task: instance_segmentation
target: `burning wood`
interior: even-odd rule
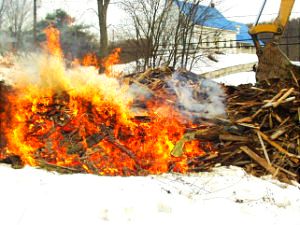
[[[255,86],[249,85],[242,85],[238,87],[224,87],[227,91],[227,114],[230,119],[224,119],[214,118],[210,123],[211,128],[186,133],[176,144],[172,152],[173,156],[182,156],[183,152],[182,148],[185,142],[193,139],[211,141],[215,142],[215,156],[207,160],[199,159],[199,161],[191,161],[196,164],[191,171],[199,171],[210,168],[216,164],[220,163],[224,165],[235,165],[244,167],[247,171],[255,175],[264,175],[270,173],[275,177],[287,182],[292,179],[300,180],[300,151],[299,147],[300,141],[299,130],[300,116],[300,94],[298,85],[299,81],[292,79],[283,81],[279,80],[259,83]],[[136,80],[143,80],[150,88],[153,81],[151,73],[148,71],[141,75],[136,75]],[[196,133],[201,133],[201,137],[195,138]],[[157,70],[152,70],[152,73],[156,74]],[[191,86],[191,88],[197,89],[199,87]],[[155,92],[156,96],[161,89]],[[189,77],[190,81],[194,78]]]
[[[254,175],[264,175],[269,173],[287,182],[291,179],[299,179],[300,151],[299,147],[300,99],[298,81],[293,79],[289,81],[263,82],[255,86],[249,85],[242,85],[238,87],[223,87],[209,80],[186,71],[173,71],[169,68],[150,69],[143,73],[125,77],[98,75],[96,71],[89,68],[65,69],[61,51],[52,48],[50,55],[41,57],[36,80],[17,82],[15,86],[9,87],[0,81],[0,116],[1,120],[0,135],[0,159],[17,167],[27,164],[63,172],[91,173],[105,175],[137,175],[154,174],[174,171],[183,173],[190,171],[196,172],[210,169],[217,164],[242,166]],[[49,46],[59,49],[58,38],[49,31],[55,44]],[[225,97],[223,89],[227,91],[227,108],[224,104]]]
[[[209,144],[203,145],[197,139],[188,141],[182,148],[183,153],[181,157],[173,157],[170,153],[176,144],[185,134],[188,130],[193,129],[197,126],[187,115],[183,115],[177,105],[177,96],[168,83],[171,76],[171,72],[157,70],[156,76],[151,76],[151,82],[144,79],[139,79],[139,83],[148,89],[143,94],[140,87],[129,85],[127,81],[114,78],[112,74],[99,76],[96,69],[79,67],[70,69],[66,69],[63,59],[63,54],[60,48],[58,32],[52,27],[46,30],[48,45],[47,54],[42,55],[36,62],[36,74],[32,74],[32,69],[28,73],[24,67],[21,72],[22,80],[16,78],[14,86],[12,86],[13,92],[1,92],[1,98],[5,103],[1,110],[1,128],[0,132],[2,136],[1,157],[4,161],[13,163],[18,161],[9,159],[18,156],[22,164],[44,167],[69,172],[83,172],[110,175],[121,175],[154,174],[172,171],[185,172],[189,169],[188,160],[210,151],[211,147]],[[116,51],[110,61],[115,61]],[[147,91],[152,90],[149,96]],[[1,85],[2,89],[7,86]]]
[[[32,156],[37,161],[37,165],[65,172],[85,172],[105,174],[141,174],[173,171],[180,171],[179,166],[184,158],[188,171],[199,171],[208,170],[216,164],[243,166],[247,171],[255,175],[264,175],[269,173],[288,183],[290,179],[299,179],[300,150],[299,149],[300,95],[297,83],[292,81],[279,81],[268,83],[264,82],[255,86],[249,85],[242,85],[238,87],[224,87],[227,91],[227,112],[229,119],[220,118],[208,119],[194,119],[187,123],[188,118],[173,111],[167,111],[179,116],[181,123],[173,116],[170,120],[162,119],[154,115],[159,108],[167,104],[168,110],[176,108],[178,99],[175,91],[167,84],[174,71],[167,69],[155,69],[142,74],[135,74],[122,80],[123,82],[136,84],[137,80],[142,84],[143,88],[151,97],[141,96],[132,102],[132,106],[144,109],[144,115],[134,114],[130,123],[134,122],[134,130],[126,124],[119,126],[120,113],[109,105],[111,111],[107,111],[105,104],[99,112],[93,102],[75,97],[86,110],[79,115],[74,116],[74,109],[70,109],[72,98],[69,93],[63,92],[39,100],[35,106],[32,102],[27,108],[36,108],[27,122],[27,135],[43,144],[35,150]],[[163,133],[172,138],[161,141],[163,154],[157,155],[152,151],[141,153],[140,150],[150,146],[146,142],[155,137],[154,141],[149,144],[160,148],[157,142],[160,137],[152,134],[151,128],[157,126],[156,119],[161,123],[167,128]],[[154,164],[158,157],[165,157],[164,166],[157,168]],[[6,99],[3,93],[7,93],[8,87],[1,83],[1,101]],[[167,126],[168,122],[177,124],[179,131],[172,133],[172,126]],[[84,121],[88,121],[89,126],[95,125],[91,130],[85,125],[79,125]],[[65,149],[65,153],[61,157],[56,149]],[[121,168],[115,165],[116,161],[127,161],[121,164]],[[0,115],[4,118],[3,107]],[[194,85],[195,92],[200,87]],[[46,129],[47,123],[52,125]],[[121,157],[116,158],[114,152]],[[59,138],[59,142],[52,141]],[[164,98],[168,100],[163,103]]]

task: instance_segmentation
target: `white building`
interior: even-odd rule
[[[253,43],[251,37],[248,33],[248,28],[245,24],[229,20],[224,17],[221,12],[217,9],[213,3],[209,6],[199,5],[201,4],[196,4],[186,1],[172,0],[168,0],[167,5],[170,9],[175,18],[180,13],[190,18],[191,22],[195,25],[193,32],[193,42],[200,42],[200,48],[218,50],[227,53],[238,53],[242,52],[249,53],[254,53],[255,51]]]

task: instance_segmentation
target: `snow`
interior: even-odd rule
[[[137,177],[103,177],[85,174],[63,175],[28,167],[20,170],[15,170],[0,164],[1,187],[0,185],[1,199],[0,209],[1,215],[1,224],[10,225],[20,225],[87,224],[91,225],[106,224],[163,224],[191,222],[202,223],[208,222],[214,224],[220,223],[233,225],[238,224],[250,225],[255,224],[278,224],[300,225],[300,187],[283,184],[270,178],[260,179],[246,174],[242,169],[235,167],[227,168],[223,167],[217,168],[213,171],[187,175],[167,174],[157,176]]]
[[[292,61],[293,64],[297,66],[300,66],[300,61]]]
[[[201,57],[195,64],[192,69],[192,72],[197,73],[199,74],[213,71],[224,68],[242,64],[246,64],[251,63],[255,64],[258,60],[257,55],[255,54],[239,53],[241,54],[216,54],[212,55],[219,61],[217,62],[210,60],[206,57]]]
[[[256,83],[255,72],[242,72],[240,73],[232,74],[218,78],[214,79],[213,80],[219,83],[222,83],[226,85],[230,85],[237,86],[241,84],[246,84],[251,83],[249,84],[254,84]]]
[[[241,53],[239,54],[213,54],[213,57],[219,62],[212,61],[212,60],[205,56],[197,56],[198,60],[197,61],[193,63],[193,68],[192,66],[191,72],[198,74],[200,74],[213,71],[220,69],[237,65],[244,64],[252,63],[254,64],[258,62],[256,54],[253,54]],[[113,71],[119,73],[117,72],[121,72],[124,74],[134,73],[136,68],[136,62],[129,62],[131,63],[121,64],[117,64],[113,66]]]
[[[137,72],[136,71],[135,66],[136,68],[136,62],[129,62],[131,63],[122,64],[118,64],[114,65],[112,71],[115,73],[121,73],[125,75],[133,73]]]
[[[28,167],[18,170],[13,169],[6,165],[0,165],[0,174],[1,180],[0,191],[1,195],[0,202],[0,223],[4,225],[42,225],[65,224],[80,225],[84,224],[93,225],[105,224],[109,225],[169,224],[173,223],[180,224],[191,222],[195,224],[207,223],[228,225],[251,225],[255,224],[274,225],[284,224],[295,225],[300,225],[300,184],[288,185],[280,182],[269,177],[257,178],[247,174],[243,169],[235,167],[218,167],[211,172],[207,172],[184,175],[176,174],[166,174],[154,176],[138,177],[110,177],[85,174],[63,175],[34,168]],[[237,85],[243,83],[255,83],[255,76],[254,72],[244,72],[223,77],[214,80],[230,85]],[[229,59],[225,58],[215,65],[214,69],[229,66],[229,60],[233,63],[244,63],[251,62],[253,56],[238,56]],[[130,69],[132,65],[123,66]],[[206,68],[200,68],[205,72]]]

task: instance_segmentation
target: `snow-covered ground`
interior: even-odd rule
[[[217,58],[218,62],[215,62],[205,57],[200,58],[195,64],[192,69],[192,72],[199,74],[213,71],[224,68],[242,64],[246,64],[251,63],[255,64],[258,60],[257,55],[255,54],[250,54],[243,53],[239,54],[217,54],[213,55],[216,60]]]
[[[256,83],[255,72],[242,72],[240,73],[232,74],[218,78],[214,79],[213,80],[219,83],[222,83],[226,85],[232,85],[237,86],[241,84],[247,84],[249,83],[254,84]]]
[[[211,172],[206,172],[186,175],[172,174],[166,174],[157,176],[137,177],[108,177],[83,174],[69,175],[64,175],[28,167],[19,170],[15,170],[5,165],[0,165],[0,224],[7,225],[51,225],[58,224],[86,225],[112,224],[121,225],[138,224],[184,224],[188,223],[195,224],[251,225],[255,224],[274,225],[300,225],[300,184],[288,185],[269,178],[257,178],[246,174],[244,170],[236,167],[220,167]],[[234,85],[242,83],[255,83],[254,73],[239,73],[216,79],[219,82]],[[226,63],[220,63],[219,68],[225,67]]]
[[[212,61],[212,60],[205,56],[201,57],[194,63],[191,71],[197,74],[200,74],[213,71],[224,68],[242,64],[246,64],[251,63],[255,64],[258,60],[256,55],[254,54],[250,54],[243,53],[239,54],[214,54],[213,57],[219,62]],[[134,73],[135,71],[136,63],[134,62],[129,62],[131,63],[123,64],[118,64],[113,66],[113,71],[118,72],[122,72],[123,74],[127,74]]]
[[[226,168],[222,167],[210,172],[186,175],[168,174],[158,176],[136,177],[103,177],[83,174],[71,175],[61,175],[28,167],[20,170],[15,170],[0,164],[1,186],[0,184],[1,202],[0,206],[1,224],[6,225],[41,225],[66,224],[79,225],[86,224],[90,225],[109,224],[123,225],[130,224],[182,224],[186,223],[199,224],[209,224],[251,225],[255,224],[274,225],[284,224],[295,225],[300,225],[300,187],[286,185],[270,179],[259,179],[246,174],[242,169],[236,167]]]

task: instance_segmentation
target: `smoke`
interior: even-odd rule
[[[100,76],[97,69],[92,67],[85,67],[79,66],[72,68],[67,68],[63,60],[45,53],[38,53],[17,58],[14,65],[7,73],[4,77],[5,82],[11,84],[17,90],[18,95],[28,98],[37,97],[50,96],[57,93],[67,93],[75,98],[78,97],[83,97],[87,100],[96,104],[100,101],[106,101],[119,106],[120,110],[125,113],[128,111],[128,106],[132,101],[133,96],[128,92],[129,86],[125,84],[120,84],[119,80],[103,75]]]
[[[194,118],[201,118],[212,119],[218,117],[223,117],[225,114],[225,106],[224,102],[225,98],[225,94],[221,86],[217,83],[211,80],[197,75],[190,72],[185,72],[177,71],[172,75],[172,79],[168,83],[175,92],[178,98],[178,106],[182,111],[184,113]]]
[[[15,64],[4,77],[5,81],[10,80],[13,85],[24,94],[29,93],[34,93],[38,96],[46,93],[51,94],[59,92],[66,92],[73,96],[83,96],[93,102],[100,98],[104,100],[117,104],[124,112],[128,110],[139,113],[145,109],[145,103],[153,94],[146,88],[144,89],[138,85],[134,84],[129,85],[121,82],[114,78],[108,77],[104,75],[99,76],[96,68],[78,66],[74,68],[67,68],[62,60],[47,54],[37,53],[15,59]],[[224,106],[225,95],[222,88],[218,83],[189,72],[176,71],[167,82],[172,91],[177,95],[176,107],[183,113],[194,119],[201,118],[211,119],[225,115],[225,104]],[[127,108],[131,105],[131,109]]]

